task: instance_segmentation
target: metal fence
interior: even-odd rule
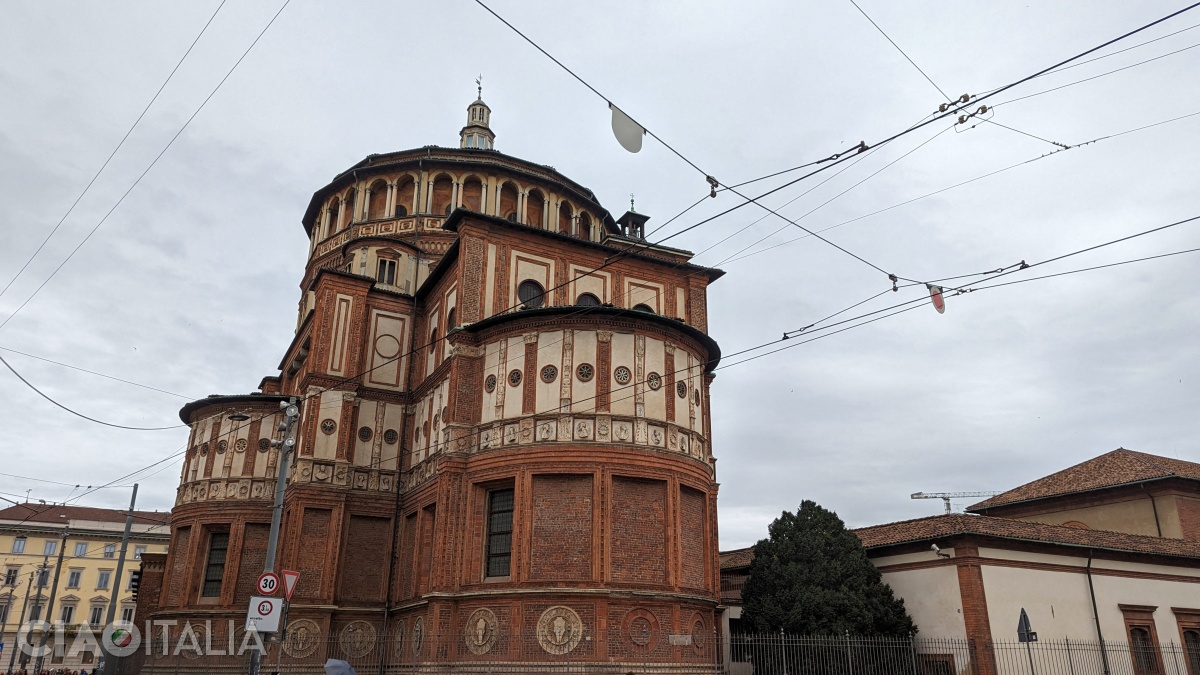
[[[415,630],[380,635],[371,630],[342,630],[337,634],[291,633],[283,644],[267,643],[260,675],[321,675],[327,658],[349,661],[359,675],[400,675],[438,673],[481,675],[568,673],[602,675],[1200,675],[1200,648],[1169,643],[1137,645],[1064,640],[1029,643],[927,638],[900,639],[841,636],[667,634],[614,629],[603,635],[572,629],[512,634],[486,628],[467,634],[436,634]],[[197,640],[153,639],[133,655],[113,665],[105,675],[200,675],[248,672],[249,652],[241,648],[245,635],[239,631],[231,642],[227,636],[201,637]]]

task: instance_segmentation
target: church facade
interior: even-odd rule
[[[720,352],[707,333],[706,287],[722,272],[690,264],[688,252],[649,244],[644,239],[645,216],[631,210],[615,220],[590,191],[552,168],[496,152],[487,104],[471,103],[458,148],[433,147],[369,156],[316,192],[303,218],[310,253],[303,275],[295,336],[284,352],[278,375],[266,376],[253,394],[208,397],[188,404],[179,413],[192,430],[171,521],[171,550],[150,585],[159,589],[149,618],[165,620],[231,619],[240,626],[264,563],[278,459],[280,401],[296,396],[302,408],[287,485],[276,568],[301,573],[290,610],[284,658],[302,659],[322,649],[333,659],[375,654],[390,664],[505,662],[528,665],[559,660],[590,664],[593,672],[622,672],[621,663],[655,663],[657,673],[700,672],[714,662],[714,639],[720,592],[714,467],[708,393]]]

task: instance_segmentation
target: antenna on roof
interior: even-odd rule
[[[1002,492],[996,491],[977,491],[973,492],[943,492],[931,493],[917,492],[910,495],[910,499],[943,499],[945,506],[945,513],[948,514],[952,513],[951,504],[951,499],[971,497],[988,497],[1002,494]]]

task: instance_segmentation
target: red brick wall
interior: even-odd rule
[[[1177,496],[1176,501],[1183,539],[1200,542],[1200,499]]]
[[[331,523],[331,511],[327,509],[305,509],[301,525],[297,570],[301,575],[295,591],[296,598],[316,598],[320,597],[323,574],[328,562],[326,552]]]
[[[978,561],[978,549],[973,545],[955,545],[955,558],[967,637],[975,642],[976,648],[981,651],[975,655],[978,675],[996,675],[996,666],[994,656],[987,647],[992,637],[987,605],[985,588],[980,565]]]
[[[667,569],[665,516],[667,489],[666,481],[646,480],[617,477],[612,480],[612,533],[611,573],[613,581],[644,584],[667,584]]]
[[[257,578],[263,573],[270,530],[269,524],[249,523],[245,525],[237,577],[234,590],[234,604],[241,604],[248,601],[249,597],[257,594],[256,587]]]
[[[179,606],[182,602],[182,597],[186,587],[186,571],[189,561],[191,537],[191,526],[187,527],[179,527],[176,531],[174,539],[170,546],[170,552],[171,563],[169,577],[169,586],[166,601],[166,606],[173,607]]]
[[[681,572],[680,585],[687,588],[702,589],[706,586],[706,561],[708,557],[705,545],[706,515],[706,498],[704,494],[691,488],[682,487],[680,494],[680,530]]]
[[[420,521],[420,538],[418,542],[418,557],[419,561],[416,593],[422,594],[430,590],[433,561],[434,526],[436,521],[436,507],[432,505],[422,510]]]
[[[415,538],[417,518],[416,514],[410,514],[404,520],[403,528],[401,532],[401,544],[399,548],[399,558],[397,562],[400,576],[399,587],[399,598],[404,599],[411,598],[414,594],[413,554],[415,550]]]
[[[592,578],[592,489],[592,476],[548,475],[535,475],[532,482],[533,502],[530,566],[530,580],[586,580]]]
[[[391,546],[389,519],[383,518],[351,515],[345,540],[346,545],[342,553],[339,600],[343,602],[382,602],[387,573],[387,562]]]

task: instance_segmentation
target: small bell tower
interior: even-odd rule
[[[493,150],[494,146],[495,135],[490,128],[490,109],[481,97],[482,91],[482,75],[476,79],[477,89],[477,99],[468,106],[468,117],[467,124],[460,132],[460,148]]]

